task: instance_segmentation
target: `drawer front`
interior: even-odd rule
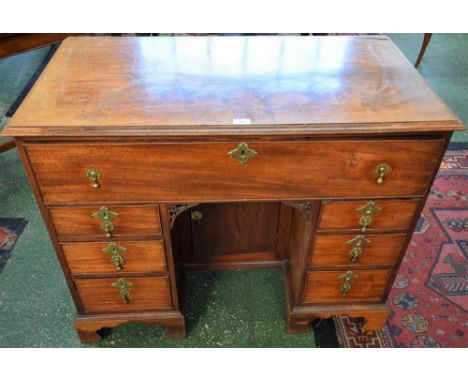
[[[353,271],[353,275],[358,277],[348,283],[352,286],[345,296],[340,289],[344,283],[343,279],[338,278],[345,275],[345,271],[314,271],[308,272],[303,301],[305,303],[313,303],[336,302],[342,303],[362,301],[363,302],[381,302],[388,281],[392,271],[390,268],[383,270],[359,270]]]
[[[163,241],[159,240],[157,241],[133,242],[103,242],[91,243],[87,242],[81,243],[64,243],[61,245],[63,250],[72,274],[89,274],[111,272],[166,272],[166,262]]]
[[[100,206],[92,207],[55,207],[50,209],[50,211],[55,228],[59,237],[75,237],[79,239],[91,236],[101,239],[106,238],[112,240],[131,235],[161,235],[161,227],[158,206],[140,206],[136,207],[120,206],[112,206],[108,207],[108,211],[116,213],[119,215],[111,219],[112,229],[109,237],[103,228],[101,219],[91,216],[99,211]]]
[[[359,231],[363,228],[360,222],[360,218],[364,215],[363,211],[356,210],[369,204],[368,200],[353,202],[323,202],[318,229],[323,231],[330,230],[354,230]],[[419,204],[420,200],[408,200],[404,201],[373,201],[375,206],[381,210],[371,214],[372,221],[367,227],[367,231],[371,231],[377,229],[408,229],[413,219]]]
[[[414,140],[403,140],[248,142],[249,147],[257,153],[244,164],[227,154],[238,147],[239,142],[223,142],[120,144],[99,142],[92,144],[30,144],[25,147],[45,203],[61,203],[111,201],[177,201],[239,199],[355,197],[424,195],[437,164],[443,144],[442,140]],[[391,165],[391,170],[383,179],[383,184],[377,184],[376,168],[383,163]],[[100,175],[96,183],[86,177],[86,169],[96,168]]]
[[[123,278],[124,281],[132,284],[126,288],[129,292],[127,304],[120,294],[120,289],[116,286],[112,286],[120,279],[116,278],[90,279],[76,279],[75,283],[86,313],[124,312],[150,310],[164,310],[172,308],[169,283],[168,277],[154,277],[150,278]]]
[[[390,266],[395,263],[401,251],[404,242],[406,238],[406,234],[394,234],[380,235],[376,234],[356,235],[317,235],[314,244],[310,261],[310,266],[335,266],[356,264],[357,265],[385,265]]]

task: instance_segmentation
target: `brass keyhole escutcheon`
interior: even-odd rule
[[[249,147],[247,143],[240,143],[237,147],[237,148],[228,152],[228,156],[229,156],[238,160],[240,164],[244,164],[248,162],[249,159],[255,157],[257,154],[257,152]]]
[[[361,225],[361,233],[366,233],[369,225],[372,223],[372,216],[373,214],[381,211],[382,209],[376,205],[376,203],[372,201],[370,201],[365,205],[356,209],[356,212],[360,213],[362,215],[359,220],[359,224]]]
[[[98,181],[101,177],[101,175],[100,171],[95,168],[87,168],[85,172],[86,176],[91,182],[91,186],[95,189],[101,188],[100,187],[100,183],[99,185]]]
[[[376,182],[379,186],[380,185],[384,183],[384,176],[388,174],[391,170],[391,166],[390,165],[386,163],[381,163],[383,164],[379,164],[376,168],[376,173],[378,177],[377,177]]]
[[[112,222],[113,219],[119,216],[118,213],[114,212],[110,210],[106,207],[100,207],[99,210],[92,214],[91,216],[99,220],[101,229],[106,233],[106,237],[112,237],[114,226]]]
[[[351,289],[351,282],[357,279],[358,279],[358,275],[354,274],[352,271],[348,271],[343,274],[344,275],[338,276],[338,280],[342,280],[342,284],[340,286],[340,292],[344,297],[348,294]]]
[[[112,287],[120,289],[119,290],[119,294],[121,298],[124,303],[129,303],[130,301],[131,293],[128,289],[133,286],[133,283],[127,281],[122,278],[120,278],[115,282],[111,284]]]
[[[106,247],[102,249],[102,252],[107,254],[111,257],[111,261],[115,266],[117,271],[123,270],[123,266],[124,260],[123,254],[126,250],[126,248],[118,245],[116,243],[110,242]]]
[[[364,246],[371,244],[371,241],[367,239],[364,235],[358,235],[351,240],[347,241],[347,244],[351,246],[352,248],[349,254],[351,262],[353,263],[357,261],[358,258],[362,255]]]
[[[191,212],[191,220],[199,222],[203,217],[203,216],[202,212],[198,211],[199,210],[195,210]]]

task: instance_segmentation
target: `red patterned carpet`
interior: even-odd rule
[[[16,218],[0,218],[0,273],[3,269],[11,255],[13,248],[27,223],[26,219]]]
[[[398,275],[389,296],[388,302],[391,312],[385,329],[364,334],[359,320],[354,320],[343,317],[334,320],[339,344],[343,347],[468,347],[466,335],[468,324],[468,144],[452,144],[447,152],[403,261]]]

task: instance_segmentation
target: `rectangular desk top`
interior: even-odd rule
[[[254,37],[72,37],[65,40],[5,130],[2,135],[39,137],[44,136],[109,136],[278,135],[353,133],[362,134],[385,132],[398,133],[460,130],[464,127],[442,100],[434,93],[415,69],[386,36],[328,37],[258,36]]]

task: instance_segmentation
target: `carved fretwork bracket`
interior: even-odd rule
[[[170,221],[170,228],[172,229],[176,219],[180,214],[189,209],[195,206],[199,205],[199,203],[194,203],[190,204],[170,204],[168,205]]]
[[[286,204],[294,207],[298,209],[304,214],[307,219],[310,218],[312,211],[312,201],[284,201],[282,202]]]

